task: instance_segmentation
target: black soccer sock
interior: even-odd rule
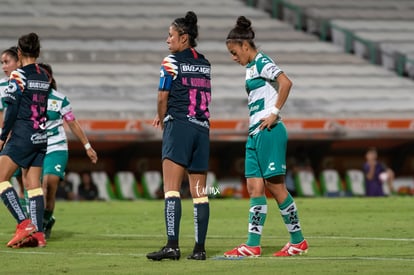
[[[44,204],[44,198],[43,191],[41,187],[33,189],[29,190],[28,189],[29,204],[30,214],[32,222],[37,228],[37,231],[42,232],[44,231],[43,228]]]
[[[20,223],[27,218],[23,209],[19,201],[18,194],[10,183],[9,181],[4,181],[0,183],[0,189],[1,197],[4,203],[10,212],[16,220],[18,224]]]
[[[168,238],[167,247],[172,248],[179,248],[179,229],[181,217],[181,204],[180,193],[177,191],[169,191],[165,193],[165,219],[167,238]]]
[[[194,219],[195,237],[195,241],[194,252],[200,252],[205,251],[205,242],[208,228],[210,209],[209,211],[209,207],[208,196],[193,199],[194,207]]]

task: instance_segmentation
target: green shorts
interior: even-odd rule
[[[262,178],[267,179],[279,175],[286,175],[286,153],[288,136],[286,128],[283,122],[279,122],[270,130],[265,129],[256,134],[251,136],[249,134],[246,144],[245,167],[245,178]]]
[[[59,176],[63,180],[68,160],[68,151],[54,151],[45,155],[43,166],[43,176],[46,175],[54,175]]]

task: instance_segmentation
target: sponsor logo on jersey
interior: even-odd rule
[[[48,91],[50,87],[50,84],[48,82],[35,80],[28,80],[27,87],[29,89],[33,89],[37,90]]]
[[[195,65],[181,64],[180,66],[182,74],[183,73],[199,73],[207,75],[211,75],[210,74],[211,69],[210,66],[200,65]]]
[[[31,136],[32,145],[33,144],[38,144],[47,143],[47,133],[45,132],[41,133],[36,133]]]
[[[264,108],[264,99],[262,98],[248,105],[249,109],[250,115],[251,116],[258,112],[262,111]]]

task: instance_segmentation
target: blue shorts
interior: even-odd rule
[[[164,127],[162,149],[162,159],[169,159],[174,162],[185,167],[188,171],[195,172],[204,172],[208,170],[210,145],[209,134],[209,129],[190,122],[186,122],[174,119],[165,122]]]
[[[47,147],[47,143],[42,143],[37,145],[33,145],[31,141],[22,142],[22,139],[10,138],[0,153],[0,155],[6,155],[10,157],[18,166],[23,168],[36,167],[43,167],[43,162],[46,152]]]
[[[262,130],[256,134],[248,137],[246,144],[245,171],[245,178],[262,178],[267,179],[276,176],[286,174],[286,155],[288,135],[285,126],[281,121],[270,130],[266,129]]]
[[[43,172],[43,176],[46,175],[55,175],[63,179],[68,161],[68,151],[54,151],[47,154],[46,155],[44,159]]]

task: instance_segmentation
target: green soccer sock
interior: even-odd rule
[[[287,229],[290,234],[290,243],[295,244],[297,244],[303,241],[304,239],[301,228],[297,211],[297,208],[293,198],[289,193],[288,195],[284,202],[279,205],[280,212],[285,224]]]
[[[53,215],[53,211],[47,210],[45,208],[44,213],[43,219],[45,224],[48,224],[46,223],[50,222],[51,219]]]
[[[29,212],[28,209],[28,204],[26,198],[19,198],[19,200],[23,210],[24,210],[24,213],[28,216],[30,216],[28,212]]]
[[[261,237],[264,224],[266,219],[267,213],[267,201],[265,195],[260,197],[251,198],[250,201],[249,219],[248,238],[246,245],[251,246],[259,246],[261,241]]]
[[[26,189],[24,189],[24,198],[19,198],[19,200],[23,209],[25,212],[26,216],[30,217],[29,200],[28,194]]]

